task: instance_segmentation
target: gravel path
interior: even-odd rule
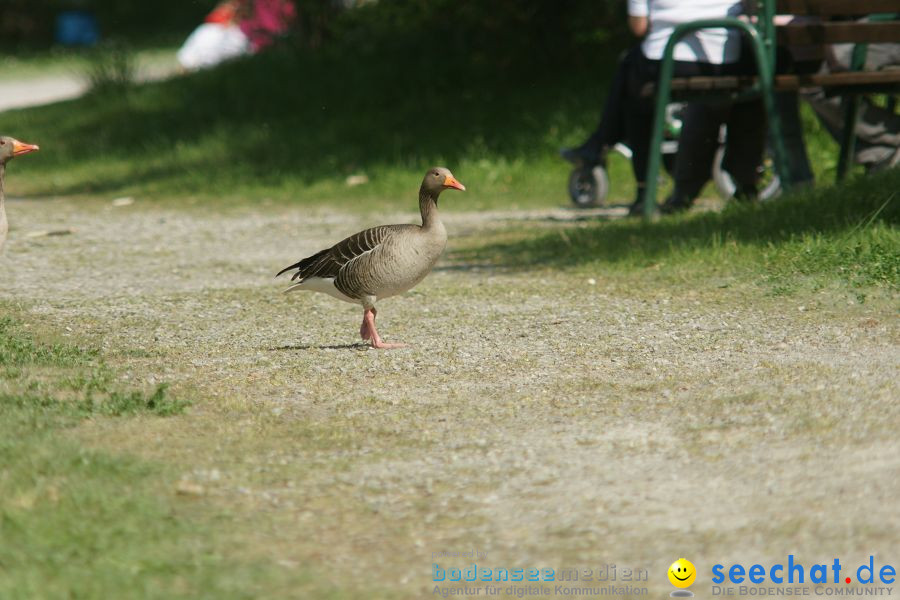
[[[91,422],[79,433],[92,443],[183,465],[183,477],[197,483],[210,507],[238,512],[247,525],[241,547],[291,569],[307,569],[360,597],[431,595],[432,552],[478,550],[480,567],[601,567],[606,564],[650,569],[649,593],[662,595],[670,589],[662,573],[682,554],[701,568],[695,591],[709,592],[708,569],[715,563],[783,562],[789,552],[806,562],[896,560],[900,549],[900,440],[898,321],[893,306],[876,302],[860,306],[829,289],[802,299],[769,297],[752,285],[662,287],[647,277],[477,267],[453,262],[452,248],[481,241],[513,222],[525,227],[572,227],[569,211],[446,215],[452,254],[417,290],[380,306],[379,329],[386,340],[411,343],[409,350],[375,353],[356,344],[361,311],[321,295],[280,295],[284,282],[271,279],[279,268],[374,221],[340,213],[284,207],[189,210],[56,201],[10,203],[12,231],[0,273],[0,298],[16,300],[50,324],[95,341],[129,376],[142,383],[168,382],[197,400],[184,418]],[[471,559],[440,559],[442,566],[467,566]],[[412,221],[410,214],[375,219]],[[65,229],[70,235],[39,235]]]
[[[8,110],[42,105],[77,98],[84,94],[90,88],[86,73],[70,72],[9,79],[0,79],[0,112]],[[177,65],[172,61],[149,65],[140,65],[136,79],[140,82],[155,81],[171,76],[176,70]]]
[[[35,78],[16,81],[2,81],[3,92],[0,96],[0,111],[48,104],[53,102],[75,98],[83,94],[87,89],[85,78],[74,75],[58,75],[60,76]]]

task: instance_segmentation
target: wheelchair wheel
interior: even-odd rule
[[[568,192],[573,203],[580,208],[603,206],[607,201],[609,190],[609,180],[607,171],[602,165],[576,167],[571,173],[568,182]]]
[[[758,191],[758,197],[760,201],[770,201],[779,195],[781,191],[780,179],[776,173],[771,151],[767,150],[763,158],[763,164],[759,167],[760,173]],[[719,146],[714,159],[712,176],[718,194],[725,200],[733,198],[736,190],[736,185],[728,172],[724,170],[722,165],[725,153],[725,146]]]

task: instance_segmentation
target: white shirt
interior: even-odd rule
[[[721,18],[728,16],[736,16],[742,13],[741,0],[628,0],[628,12],[631,17],[648,17],[649,23],[648,33],[642,44],[642,52],[648,59],[657,60],[662,59],[665,46],[675,27],[680,24],[700,19]],[[685,37],[675,46],[674,59],[680,61],[719,64],[737,62],[740,54],[740,32],[721,28],[701,30]]]

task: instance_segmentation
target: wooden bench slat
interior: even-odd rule
[[[753,85],[758,79],[754,76],[721,76],[717,77],[697,76],[698,77],[678,78],[672,79],[672,91],[702,91],[725,90],[733,90]]]
[[[880,71],[851,72],[804,75],[776,75],[775,80],[775,87],[778,92],[810,87],[844,87],[881,85],[900,88],[900,68]],[[756,76],[699,77],[673,78],[672,83],[672,92],[698,91],[732,91],[750,87],[758,81]],[[655,85],[643,91],[645,95],[653,95]]]
[[[848,2],[847,0],[778,0],[776,4],[777,14],[809,15],[830,16],[835,15],[860,16],[878,13],[887,13],[900,11],[898,0],[857,0]]]
[[[775,90],[791,90],[809,87],[844,87],[882,85],[887,87],[900,86],[900,69],[890,69],[879,71],[845,72],[821,74],[801,75],[775,75]]]
[[[845,43],[891,43],[900,40],[900,22],[850,22],[791,24],[776,28],[777,40],[779,44],[790,45],[803,45]]]

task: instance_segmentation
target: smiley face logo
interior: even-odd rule
[[[667,574],[670,581],[675,587],[682,588],[687,588],[693,583],[696,577],[696,570],[693,564],[684,558],[680,558],[670,566]]]

